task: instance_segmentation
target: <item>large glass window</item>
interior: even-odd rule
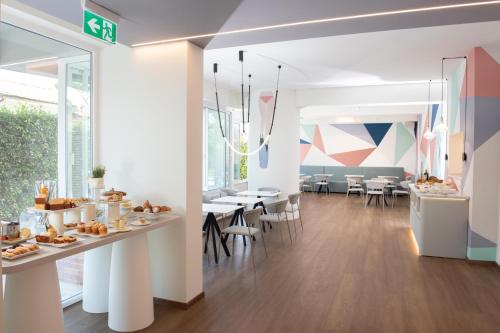
[[[239,182],[246,181],[247,175],[247,157],[234,153],[226,144],[222,137],[219,122],[218,111],[207,107],[204,110],[204,149],[203,186],[204,190],[210,190],[223,187],[230,187]],[[221,111],[221,121],[223,129],[227,139],[237,151],[246,151],[247,147],[247,134],[243,132],[242,124],[237,119],[231,111]]]
[[[87,51],[2,22],[0,24],[0,219],[11,221],[20,220],[24,227],[34,228],[38,216],[27,213],[24,209],[34,205],[34,186],[36,180],[57,180],[58,196],[71,198],[87,196],[88,190],[86,181],[92,166],[91,98],[91,54]],[[83,256],[77,255],[57,262],[63,303],[81,294]]]
[[[219,121],[219,116],[217,111],[209,108],[205,108],[204,113],[205,132],[204,139],[205,137],[204,143],[205,147],[204,152],[204,188],[207,190],[228,186],[228,175],[229,171],[228,166],[229,150],[222,136]],[[225,112],[221,112],[221,121],[224,132],[230,138],[230,132],[228,131],[230,120],[230,114]]]

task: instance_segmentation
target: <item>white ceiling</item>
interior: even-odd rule
[[[237,55],[239,49],[245,50],[245,73],[252,73],[253,86],[271,90],[276,84],[277,64],[283,64],[279,87],[294,89],[357,86],[402,83],[409,81],[424,81],[441,79],[441,57],[466,55],[472,47],[481,46],[496,58],[500,60],[500,21],[488,22],[366,33],[280,42],[210,50],[205,50],[205,76],[207,80],[213,81],[212,64],[216,61],[219,65],[218,81],[237,90],[241,81],[241,70]],[[447,62],[447,70],[452,70],[459,63]]]
[[[118,42],[127,45],[142,42],[148,42],[195,35],[291,23],[299,21],[342,17],[438,6],[482,2],[482,0],[315,0],[179,0],[93,0],[98,4],[119,15]],[[496,4],[384,16],[368,17],[352,20],[289,27],[204,38],[191,40],[202,47],[214,48],[261,43],[367,32],[420,27],[488,21],[500,18],[500,4]],[[81,0],[17,0],[27,5],[81,27],[82,21]]]

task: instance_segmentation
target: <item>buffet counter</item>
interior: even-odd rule
[[[178,216],[171,214],[143,226],[130,226],[131,231],[115,233],[111,231],[106,237],[98,238],[90,237],[71,232],[69,233],[81,240],[68,248],[59,248],[41,245],[38,253],[11,261],[3,260],[0,270],[5,275],[4,306],[4,327],[6,333],[17,332],[42,332],[64,333],[64,323],[56,264],[57,260],[83,252],[86,256],[85,260],[94,267],[102,267],[100,271],[84,272],[83,300],[85,305],[86,289],[96,289],[94,294],[87,293],[87,297],[109,297],[109,310],[107,302],[105,312],[108,312],[108,323],[111,329],[119,331],[134,331],[148,326],[154,321],[153,300],[149,260],[147,233],[179,220]],[[94,303],[104,303],[100,300]]]
[[[410,184],[410,222],[418,247],[420,255],[462,259],[466,258],[467,244],[467,231],[469,208],[469,197],[456,193],[443,194],[437,191],[434,193],[420,190],[414,184]]]

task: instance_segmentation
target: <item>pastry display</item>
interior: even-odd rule
[[[67,223],[63,225],[67,228],[76,228],[78,225],[78,223]]]
[[[101,198],[106,201],[113,202],[117,202],[122,201],[124,196],[126,196],[127,193],[122,191],[116,190],[113,188],[110,189],[112,190],[106,191],[103,193]]]
[[[82,223],[78,225],[77,230],[78,233],[83,234],[96,235],[103,236],[108,234],[108,230],[106,225],[102,223],[93,220],[85,224]]]
[[[171,208],[167,206],[163,205],[155,205],[151,204],[149,200],[147,200],[140,206],[138,206],[134,207],[133,211],[135,212],[142,213],[154,213],[154,214],[158,213],[167,212],[171,211]]]
[[[59,244],[72,243],[77,241],[77,239],[75,237],[71,236],[58,236],[54,238],[53,243],[55,244]]]
[[[14,245],[10,247],[2,249],[2,258],[9,259],[15,259],[18,257],[36,253],[39,249],[38,245],[34,244],[25,244],[21,245]]]
[[[57,230],[51,225],[49,225],[45,233],[38,235],[35,236],[36,241],[39,243],[52,243],[57,236]]]

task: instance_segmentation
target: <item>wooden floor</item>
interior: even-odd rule
[[[304,232],[298,231],[291,245],[285,228],[285,243],[281,242],[279,231],[275,227],[270,234],[266,232],[269,258],[265,258],[261,240],[254,241],[256,270],[254,275],[249,247],[243,248],[241,239],[236,242],[234,256],[223,259],[218,266],[204,259],[205,297],[188,310],[181,310],[169,305],[155,305],[155,323],[143,332],[426,332],[500,332],[500,270],[497,266],[473,264],[464,261],[416,256],[416,248],[408,224],[408,201],[402,200],[396,208],[383,210],[379,207],[363,208],[358,196],[347,199],[342,195],[325,195],[307,194],[302,197]],[[83,312],[79,303],[64,311],[67,332],[109,332],[106,315],[91,315]]]

